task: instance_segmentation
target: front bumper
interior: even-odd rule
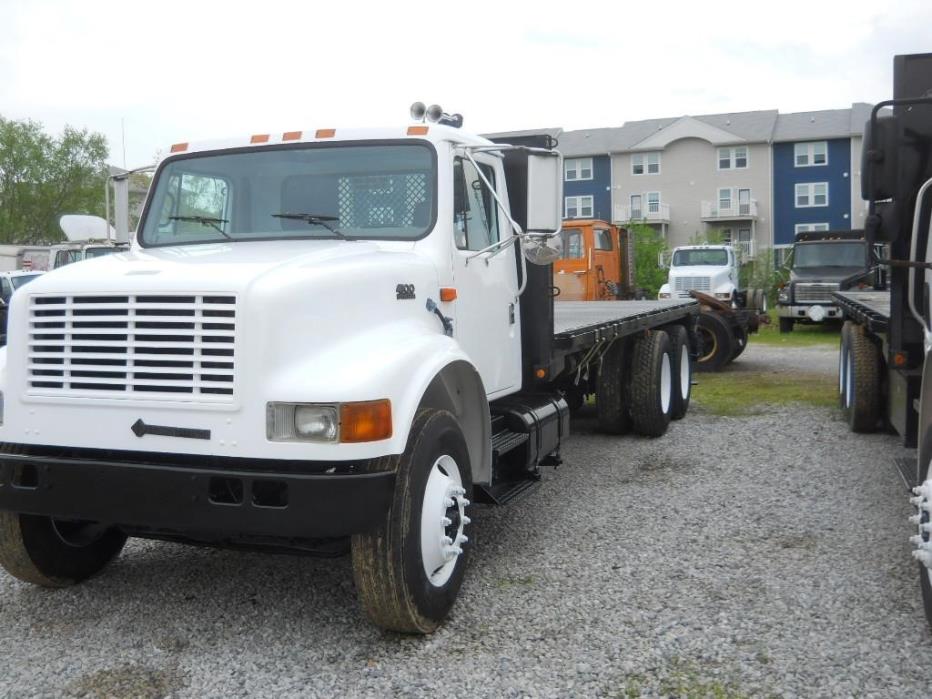
[[[295,539],[345,536],[370,530],[382,522],[391,504],[395,478],[394,472],[308,473],[285,470],[204,468],[178,463],[145,463],[141,461],[10,454],[0,454],[0,510],[71,519],[96,521],[153,533],[174,534],[219,540],[264,537]]]
[[[823,320],[837,320],[842,319],[843,313],[840,308],[834,305],[826,303],[813,303],[804,305],[796,304],[778,304],[777,312],[779,317],[784,318],[792,318],[798,320],[813,322],[823,322],[821,321],[813,321],[809,314],[810,309],[815,306],[820,306],[824,311],[825,315]]]

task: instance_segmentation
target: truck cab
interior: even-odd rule
[[[827,320],[841,320],[842,312],[833,299],[832,293],[839,290],[842,281],[868,269],[868,255],[867,244],[862,230],[803,232],[797,234],[792,253],[788,281],[778,292],[778,311],[781,333],[791,332],[796,322],[809,323],[820,323]]]
[[[689,291],[698,291],[713,296],[717,299],[735,304],[738,302],[738,262],[734,249],[727,245],[696,245],[694,246],[681,246],[674,249],[671,255],[668,282],[661,286],[658,296],[661,299],[678,298],[689,298]]]
[[[629,298],[633,295],[633,243],[625,230],[601,220],[579,219],[570,219],[563,222],[561,258],[554,263],[554,285],[559,291],[559,301],[590,301]]]

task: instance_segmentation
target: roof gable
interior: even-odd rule
[[[660,129],[650,136],[631,146],[631,150],[663,149],[675,140],[686,138],[696,138],[704,140],[716,145],[725,143],[746,142],[745,139],[731,132],[719,128],[689,116],[685,116],[679,119],[669,126]]]

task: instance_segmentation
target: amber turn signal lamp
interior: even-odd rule
[[[894,365],[898,367],[904,367],[907,363],[907,357],[905,352],[900,352],[895,353],[893,357],[893,361]]]
[[[331,138],[335,136],[335,129],[331,128],[329,129],[318,129],[316,132],[315,137],[319,139],[327,138]]]
[[[392,427],[391,404],[389,400],[381,400],[364,402],[342,403],[340,410],[340,441],[346,443],[355,443],[376,441],[390,438],[392,434]]]
[[[450,302],[454,301],[457,297],[457,292],[456,288],[449,287],[445,287],[440,289],[440,300],[443,302]]]
[[[547,373],[545,369],[541,368],[540,368],[535,371],[535,374],[536,378],[541,379],[545,378]]]

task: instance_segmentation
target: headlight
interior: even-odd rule
[[[382,400],[336,404],[267,403],[267,438],[271,441],[300,441],[334,443],[357,443],[383,440],[392,437],[392,422],[391,401]]]
[[[267,438],[272,441],[296,441],[337,442],[339,435],[339,413],[337,405],[310,404],[268,403],[267,408]]]
[[[724,300],[730,300],[732,296],[731,292],[726,292],[722,293],[716,292],[715,295],[716,298]]]
[[[782,303],[788,303],[790,300],[790,292],[789,287],[785,287],[780,289],[778,295],[778,301]]]
[[[671,298],[671,294],[666,292],[660,292],[658,296],[659,299],[667,299]]]

